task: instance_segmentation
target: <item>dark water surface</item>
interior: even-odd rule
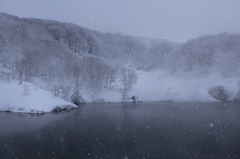
[[[228,103],[166,103],[148,103],[123,105],[117,104],[101,104],[82,106],[79,109],[68,112],[63,112],[56,114],[47,114],[40,116],[26,114],[10,113],[0,113],[0,159],[158,159],[223,159],[240,158],[240,104]]]

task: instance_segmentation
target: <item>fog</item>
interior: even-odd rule
[[[31,17],[64,21],[78,24],[85,27],[103,32],[108,32],[124,34],[138,36],[167,39],[172,41],[183,42],[192,38],[195,38],[203,34],[214,34],[223,32],[240,33],[240,1],[236,0],[203,0],[199,1],[195,0],[183,0],[179,1],[169,0],[168,1],[164,0],[108,0],[56,0],[34,0],[0,0],[0,12],[4,12],[22,17]]]

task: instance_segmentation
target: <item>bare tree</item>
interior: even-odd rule
[[[18,78],[20,80],[20,84],[23,81],[30,81],[33,76],[34,76],[34,72],[36,71],[37,64],[39,60],[37,57],[36,53],[32,50],[25,48],[24,48],[22,52],[22,56],[20,60],[16,61],[15,65]]]
[[[4,63],[5,59],[6,60],[4,56],[4,50],[5,42],[1,34],[0,37],[0,62],[3,63]]]
[[[105,64],[99,59],[95,57],[85,58],[85,70],[86,78],[87,76],[86,82],[88,85],[92,90],[95,93],[99,91],[103,88],[104,84],[105,66]]]
[[[128,99],[128,94],[131,89],[132,89],[134,84],[136,84],[137,80],[137,75],[133,70],[125,68],[121,68],[123,69],[120,69],[119,73],[120,85],[120,91],[122,98],[121,97],[121,102],[126,102]]]
[[[82,68],[81,61],[79,60],[77,60],[73,62],[70,67],[71,71],[72,72],[70,72],[73,79],[73,84],[74,82],[73,88],[74,86],[73,91],[73,93],[71,97],[72,102],[78,105],[82,103],[83,101],[80,91],[83,80],[82,79],[83,75],[82,77],[82,71],[83,73]]]
[[[105,83],[104,87],[107,88],[112,88],[112,84],[116,81],[116,77],[117,71],[116,69],[111,67],[112,66],[106,66],[105,71]]]
[[[0,35],[0,55],[3,50],[4,42],[2,35]]]
[[[16,63],[16,67],[15,65],[18,79],[20,82],[20,84],[22,84],[24,73],[24,65],[22,61],[17,61]]]

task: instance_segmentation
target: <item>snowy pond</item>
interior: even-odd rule
[[[124,105],[118,104],[99,104],[82,106],[78,109],[66,112],[62,112],[55,114],[46,114],[39,116],[27,114],[11,113],[0,113],[0,158],[3,159],[85,159],[187,159],[213,159],[240,158],[240,104],[232,103],[190,103],[160,102],[158,103],[151,103],[129,104]]]

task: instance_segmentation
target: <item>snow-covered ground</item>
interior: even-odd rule
[[[49,92],[37,87],[30,83],[24,82],[20,85],[18,81],[14,81],[8,82],[0,81],[0,111],[7,111],[18,112],[33,113],[50,112],[57,108],[60,109],[65,109],[76,108],[77,106],[71,103],[57,97],[55,97]]]

